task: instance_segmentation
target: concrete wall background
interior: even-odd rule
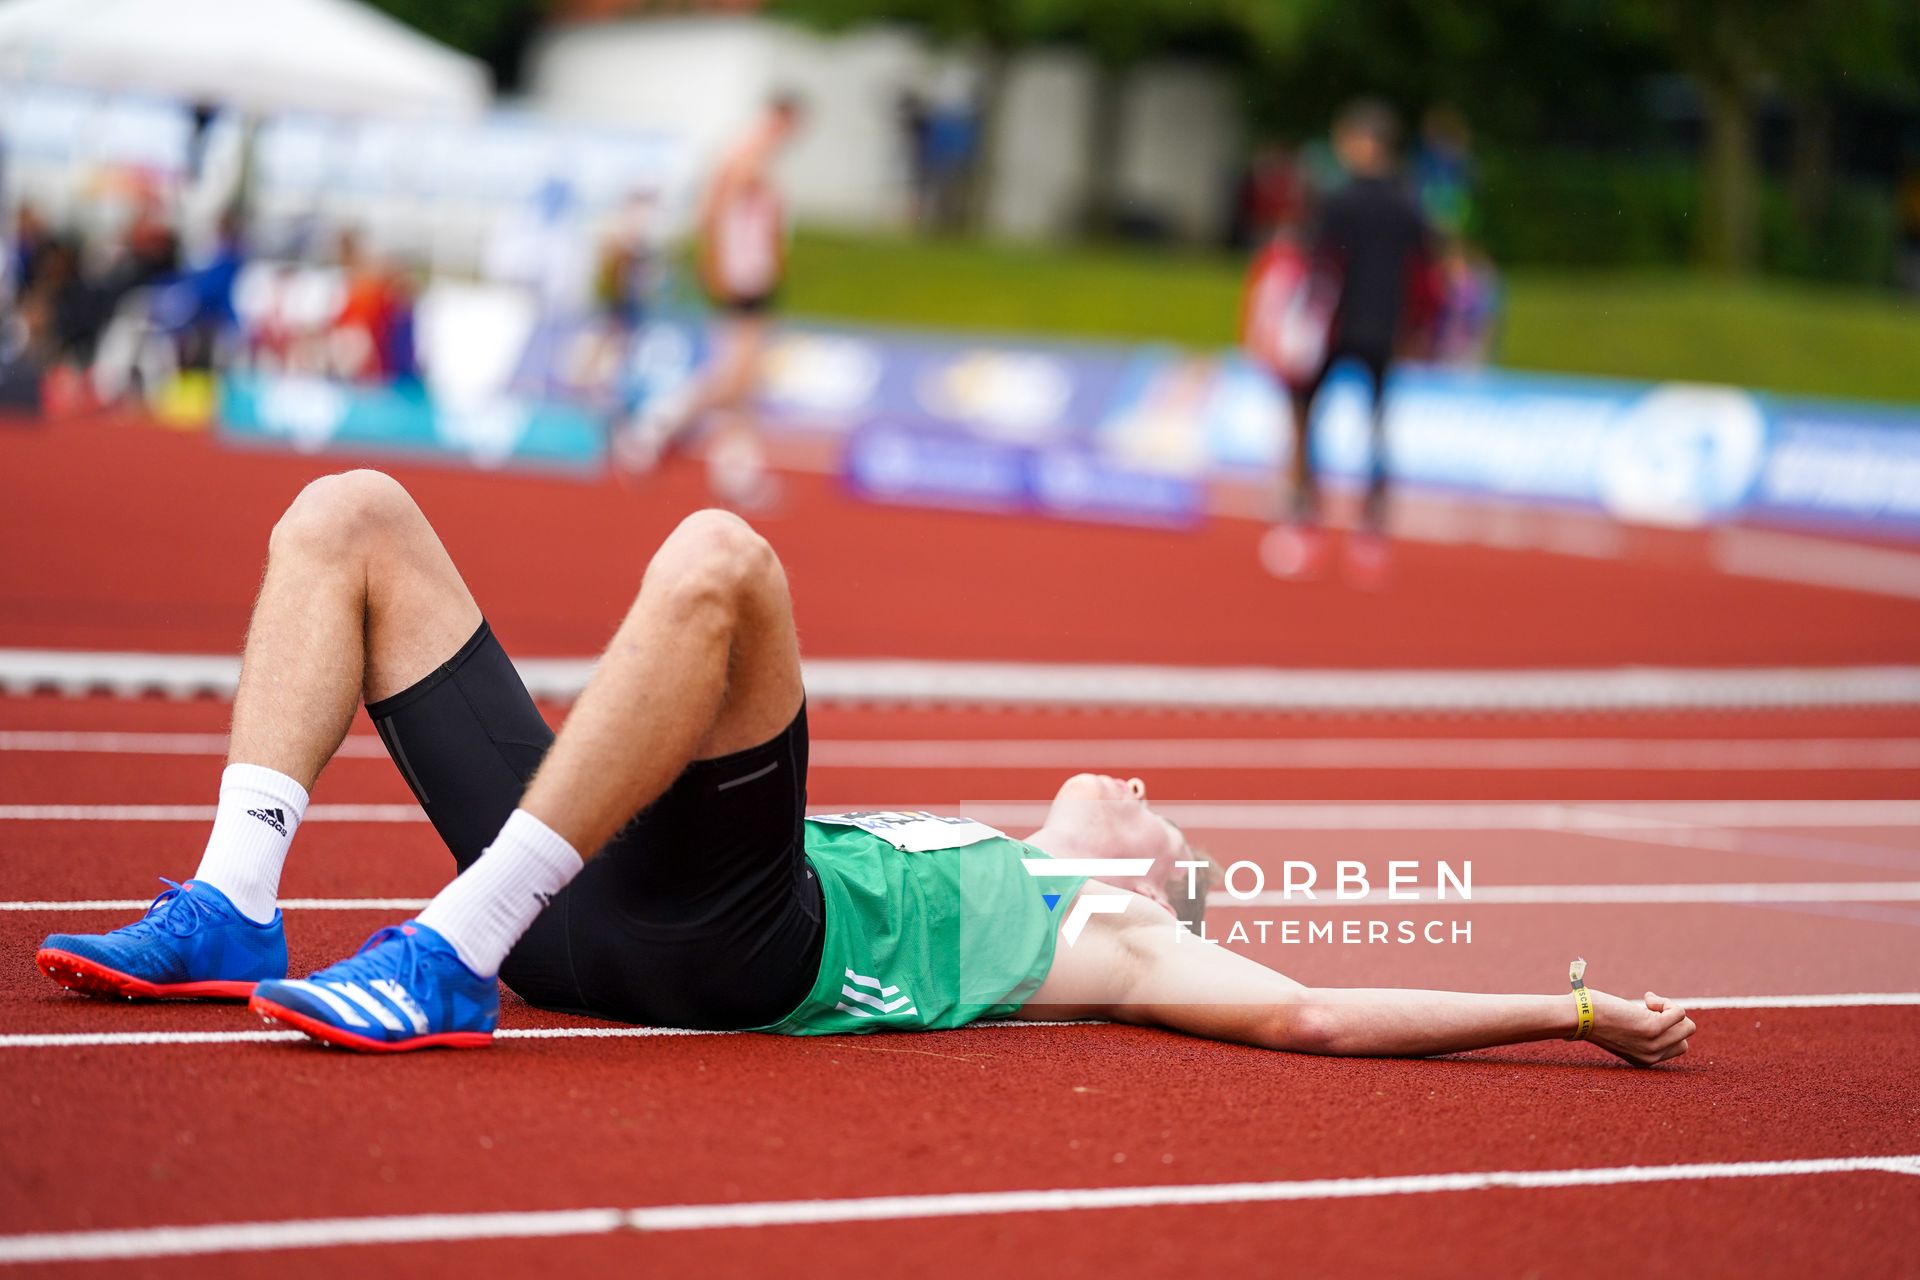
[[[533,107],[541,112],[619,125],[672,129],[689,139],[699,168],[706,169],[774,91],[795,90],[809,101],[810,123],[784,160],[782,174],[796,219],[810,224],[868,230],[900,228],[908,220],[909,154],[898,113],[905,92],[944,93],[978,72],[902,30],[878,27],[828,36],[756,16],[699,16],[586,24],[549,30],[532,50],[525,80]],[[1223,76],[1195,63],[1154,62],[1134,70],[1123,85],[1116,188],[1125,204],[1151,214],[1185,239],[1212,238],[1224,228],[1242,130],[1239,109]],[[1006,69],[1002,110],[988,155],[987,231],[1012,239],[1041,240],[1069,235],[1078,228],[1088,188],[1088,139],[1095,107],[1095,70],[1084,56],[1060,49],[1020,54]]]

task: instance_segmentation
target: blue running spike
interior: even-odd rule
[[[263,982],[256,987],[249,1005],[256,1013],[329,1043],[366,1051],[393,1051],[435,1047],[480,1047],[491,1044],[499,1010],[497,978],[472,973],[447,941],[430,928],[414,921],[378,930],[354,956],[301,980]]]
[[[287,954],[281,913],[262,923],[247,918],[214,886],[198,879],[179,883],[163,879],[167,886],[141,920],[102,935],[55,934],[46,938],[36,956],[36,965],[61,985],[82,993],[153,999],[247,999],[258,981],[285,977]]]

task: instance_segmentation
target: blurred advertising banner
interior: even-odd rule
[[[877,500],[982,510],[1019,510],[1063,517],[1129,523],[1182,525],[1197,522],[1203,514],[1204,489],[1196,479],[1126,467],[1090,448],[1025,446],[946,432],[926,432],[879,424],[856,432],[847,443],[844,474],[855,493]]]
[[[774,423],[846,432],[846,478],[856,491],[880,498],[1165,523],[1198,517],[1207,478],[1276,476],[1290,451],[1289,408],[1266,375],[1235,355],[1199,356],[1155,348],[999,344],[849,330],[791,330],[776,343],[764,395]],[[1390,386],[1387,419],[1388,462],[1397,481],[1408,486],[1597,509],[1625,522],[1683,527],[1738,520],[1920,536],[1920,410],[1784,399],[1730,387],[1640,383],[1499,371],[1402,366]],[[1358,482],[1369,468],[1369,410],[1363,380],[1352,369],[1336,375],[1319,411],[1314,448],[1325,475]]]
[[[1397,479],[1409,485],[1597,508],[1622,521],[1682,528],[1734,521],[1826,527],[1838,532],[1920,535],[1920,411],[1787,399],[1721,386],[1627,383],[1491,371],[1468,373],[1417,367],[1399,372],[1390,389],[1387,429],[1390,464]],[[1321,462],[1334,474],[1358,478],[1368,457],[1365,391],[1350,378],[1328,399],[1315,436]],[[1253,450],[1219,459],[1225,465],[1261,465],[1275,459]]]
[[[543,331],[537,299],[526,289],[457,280],[438,280],[389,309],[371,308],[363,325],[339,322],[351,287],[338,268],[255,262],[243,271],[234,294],[245,340],[243,357],[221,377],[218,415],[223,435],[242,443],[280,443],[302,451],[449,457],[487,468],[510,465],[598,474],[604,463],[606,417],[586,403],[528,392],[519,378]],[[341,377],[345,369],[377,367],[379,376]]]
[[[761,414],[770,433],[837,440],[849,490],[874,500],[1175,526],[1202,518],[1210,480],[1258,481],[1278,475],[1288,452],[1287,405],[1266,376],[1236,355],[1198,356],[1164,348],[993,341],[956,336],[797,324],[779,333],[767,358]],[[1390,383],[1387,419],[1389,466],[1398,483],[1414,488],[1599,511],[1621,521],[1672,527],[1742,522],[1823,528],[1842,533],[1920,537],[1920,410],[1784,398],[1729,388],[1405,365]],[[436,281],[417,300],[418,389],[409,391],[359,389],[265,368],[232,380],[222,404],[229,432],[319,448],[393,447],[466,456],[483,465],[558,466],[589,473],[605,466],[605,433],[654,396],[681,394],[700,375],[713,345],[702,316],[684,308],[617,332],[589,317],[549,319],[531,294],[508,286]],[[1369,467],[1368,403],[1358,371],[1341,371],[1323,398],[1314,444],[1324,474],[1357,483]],[[292,311],[326,312],[327,282],[282,278],[277,296]]]
[[[458,458],[485,469],[506,466],[599,473],[604,445],[603,426],[594,416],[574,406],[531,403],[504,396],[469,404],[442,402],[418,385],[360,385],[306,375],[262,373],[229,375],[222,380],[219,409],[224,437],[241,444],[278,444],[304,452],[342,453],[357,456],[403,455]]]
[[[826,430],[846,436],[842,474],[853,492],[875,500],[985,510],[1021,511],[1108,522],[1181,525],[1196,522],[1204,513],[1203,467],[1167,467],[1161,459],[1131,460],[1108,447],[1097,428],[1111,413],[1137,355],[1126,348],[1062,344],[1016,346],[951,337],[805,328],[786,332],[774,343],[762,399],[769,419],[790,429]]]

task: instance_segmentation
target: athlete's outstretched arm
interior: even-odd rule
[[[1091,1017],[1166,1028],[1214,1039],[1298,1052],[1352,1056],[1425,1056],[1573,1036],[1578,1023],[1573,996],[1483,994],[1409,989],[1312,988],[1304,986],[1239,954],[1182,933],[1164,911],[1141,899],[1122,914],[1095,918],[1074,946],[1060,945],[1049,977],[1021,1014],[1038,1020]],[[1595,1021],[1587,1039],[1629,1061],[1647,1065],[1680,1055],[1695,1027],[1682,1008],[1649,992],[1642,1003],[1594,991]]]

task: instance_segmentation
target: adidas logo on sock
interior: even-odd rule
[[[284,810],[278,808],[247,809],[247,814],[266,823],[282,836],[287,836]]]

